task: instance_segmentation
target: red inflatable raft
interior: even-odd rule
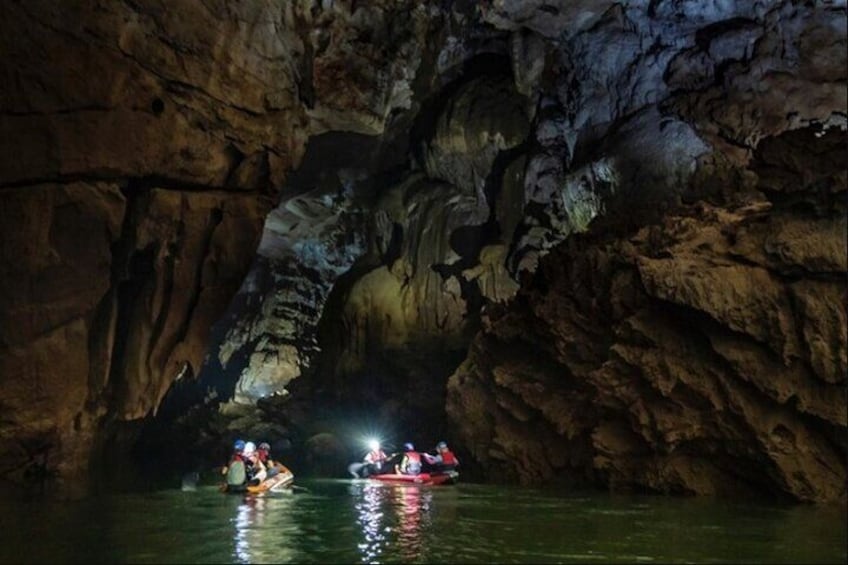
[[[370,475],[368,479],[401,484],[412,484],[433,485],[450,484],[455,483],[458,478],[459,473],[455,471],[448,471],[446,472],[424,473],[415,475],[395,474],[386,474]]]

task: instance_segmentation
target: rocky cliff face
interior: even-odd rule
[[[458,440],[489,477],[528,481],[561,480],[666,492],[735,493],[758,489],[801,500],[845,500],[846,465],[845,296],[845,167],[840,156],[845,144],[845,59],[844,8],[828,5],[728,6],[662,3],[640,13],[614,6],[583,30],[540,14],[538,8],[516,3],[493,3],[488,20],[512,28],[515,18],[547,38],[566,28],[555,97],[535,130],[542,149],[529,159],[524,186],[537,194],[547,187],[598,187],[586,194],[604,195],[604,218],[594,222],[591,236],[561,244],[508,308],[491,308],[467,358],[448,384],[448,413]],[[539,237],[524,236],[541,250],[562,240],[545,220]],[[565,200],[567,210],[579,213],[581,199]],[[714,203],[678,208],[704,197]]]
[[[539,270],[510,306],[491,311],[467,358],[449,383],[448,410],[462,442],[490,476],[524,481],[555,480],[609,484],[611,488],[726,495],[756,491],[784,494],[803,501],[844,500],[846,469],[846,290],[848,255],[843,132],[802,130],[767,139],[758,147],[750,170],[761,193],[722,208],[702,203],[648,227],[617,237],[600,231],[573,239],[542,260]],[[777,170],[803,162],[804,178],[786,184],[790,172]]]
[[[12,2],[2,5],[4,90],[0,96],[2,235],[3,242],[0,365],[4,417],[0,432],[4,477],[15,479],[30,471],[57,474],[69,485],[79,485],[101,427],[110,420],[137,419],[154,409],[176,376],[199,370],[210,325],[217,319],[246,272],[276,185],[297,157],[293,123],[284,131],[271,127],[291,85],[286,60],[266,65],[260,53],[284,50],[280,40],[257,42],[262,33],[221,12],[191,13],[186,6],[168,11],[152,4],[145,11],[126,4]],[[246,21],[260,23],[267,14],[253,7],[238,15]]]
[[[113,423],[150,415],[175,379],[198,373],[212,324],[221,316],[252,263],[267,214],[273,208],[288,171],[300,161],[308,138],[331,128],[380,133],[393,110],[405,108],[430,18],[415,2],[379,2],[355,11],[338,3],[249,2],[243,3],[116,3],[81,0],[70,2],[6,2],[0,9],[3,89],[0,95],[0,210],[2,217],[0,384],[3,419],[0,428],[1,475],[15,481],[28,474],[59,476],[61,485],[81,485],[88,463]]]
[[[316,198],[306,195],[288,201],[270,215],[266,223],[264,238],[260,245],[258,262],[247,279],[239,296],[249,303],[233,310],[234,319],[221,346],[219,360],[224,368],[238,350],[246,348],[252,352],[238,382],[233,399],[235,403],[254,404],[260,398],[285,392],[286,385],[307,369],[317,348],[317,324],[333,283],[363,252],[364,244],[360,235],[362,221],[352,204],[341,197],[335,199],[330,195]]]

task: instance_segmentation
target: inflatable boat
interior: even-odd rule
[[[278,473],[262,482],[257,485],[251,485],[234,488],[225,484],[220,487],[221,491],[227,493],[239,493],[260,494],[266,492],[280,491],[291,487],[294,480],[294,475],[288,468],[281,464],[277,464],[275,468],[278,469]]]
[[[247,487],[247,492],[254,494],[270,491],[280,490],[291,487],[294,479],[294,475],[288,468],[281,464],[277,464],[275,468],[279,471],[276,475],[267,479],[258,485]]]
[[[397,474],[393,473],[389,474],[368,475],[368,479],[399,484],[409,484],[432,485],[452,484],[456,482],[459,476],[458,471],[439,471],[441,472],[423,473],[415,475]]]

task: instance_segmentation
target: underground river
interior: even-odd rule
[[[172,490],[96,497],[76,502],[2,503],[3,526],[0,530],[0,562],[192,563],[281,563],[502,562],[513,563],[566,562],[673,562],[707,563],[730,562],[844,563],[846,559],[846,511],[841,505],[784,505],[770,502],[565,492],[524,487],[469,484],[434,487],[388,485],[366,480],[313,479],[296,482],[296,490],[257,497],[222,494],[210,485],[191,491]]]

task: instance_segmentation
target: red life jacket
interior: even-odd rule
[[[441,452],[442,462],[445,466],[450,465],[454,466],[458,465],[458,461],[454,454],[449,450],[447,449]]]
[[[265,451],[260,449],[261,450],[257,450],[257,454],[258,458],[262,463],[266,463],[268,459],[268,452]]]
[[[402,468],[402,472],[406,474],[419,474],[422,468],[421,463],[421,455],[415,451],[409,451],[404,454],[405,458],[405,461]]]

